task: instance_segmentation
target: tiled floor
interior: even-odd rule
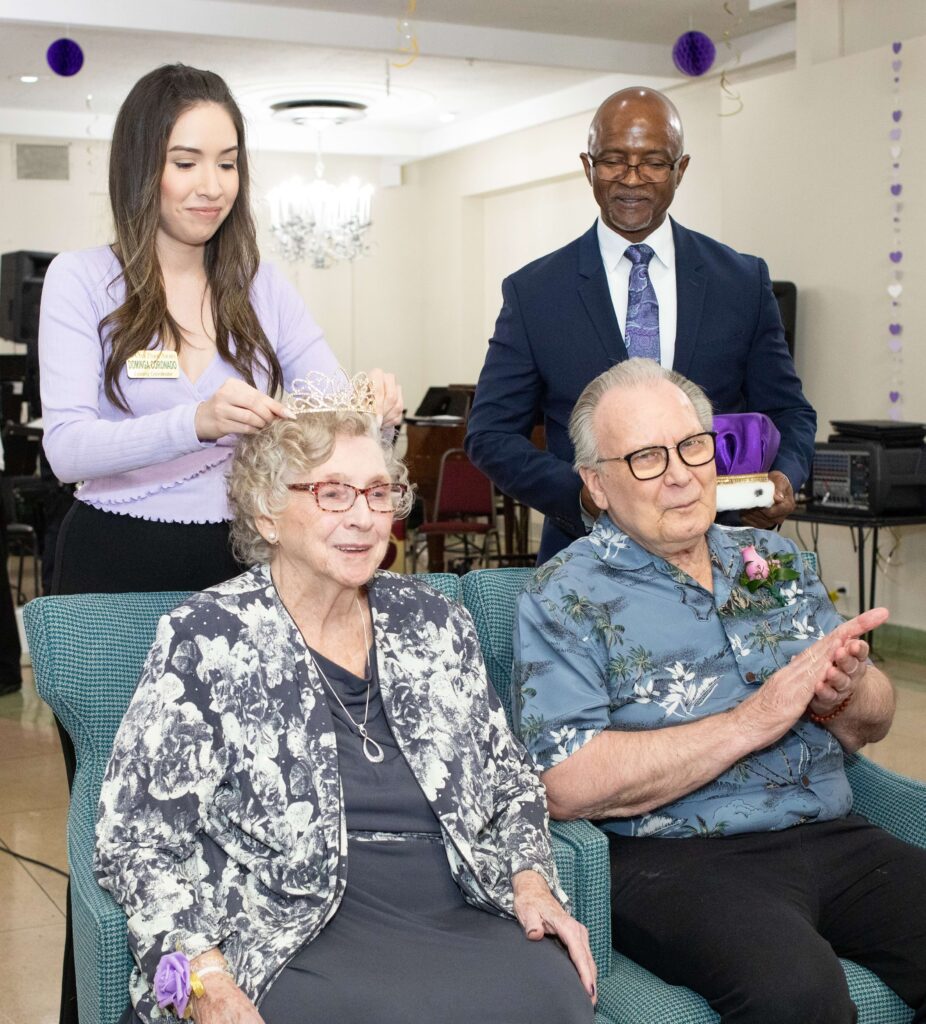
[[[19,853],[67,870],[65,835],[68,795],[59,743],[52,715],[36,694],[28,670],[22,693],[0,698],[0,842]],[[64,940],[65,879],[56,873],[0,853],[0,1024],[52,1024],[58,1020],[60,969]]]
[[[897,710],[891,731],[884,740],[863,750],[864,754],[880,765],[903,774],[926,782],[926,674],[926,664],[901,661],[889,659],[878,664],[894,682],[897,690]]]
[[[0,698],[0,841],[23,855],[66,869],[65,827],[67,808],[67,790],[55,726],[50,712],[37,696],[28,670],[22,693]],[[0,852],[0,1024],[54,1024],[57,1020],[60,967],[63,946],[65,879],[41,867],[21,862]],[[882,665],[897,685],[899,696],[897,719],[887,739],[864,752],[883,765],[926,782],[926,665],[891,661]]]

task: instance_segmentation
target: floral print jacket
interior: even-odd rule
[[[117,735],[101,792],[95,866],[100,884],[111,892],[127,913],[130,944],[137,963],[130,986],[137,1013],[147,1021],[169,1017],[155,1003],[149,986],[161,955],[179,948],[192,957],[216,945],[222,949],[240,986],[256,1004],[295,951],[315,937],[337,910],[347,879],[347,849],[334,729],[323,686],[299,631],[281,603],[265,565],[193,597],[162,618],[136,692]],[[543,789],[522,747],[510,732],[498,700],[487,679],[472,621],[465,610],[413,578],[378,572],[368,587],[384,708],[399,747],[439,819],[450,870],[468,902],[495,914],[512,915],[511,875],[526,868],[540,872],[561,902],[566,900],[556,881]]]

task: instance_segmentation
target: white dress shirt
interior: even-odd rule
[[[642,242],[655,250],[648,269],[659,307],[660,363],[670,370],[673,366],[677,321],[677,304],[674,239],[670,220],[667,216],[662,224]],[[631,242],[605,225],[599,217],[597,224],[598,243],[606,272],[611,297],[621,334],[625,335],[629,280],[632,263],[624,254]]]

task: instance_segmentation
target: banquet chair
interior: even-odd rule
[[[618,1024],[716,1024],[720,1018],[702,997],[685,987],[670,985],[611,948],[609,851],[605,834],[586,820],[550,823],[554,837],[573,846],[576,872],[575,914],[589,928],[591,948],[599,969],[597,1020]],[[464,603],[473,617],[488,673],[510,719],[511,708],[512,638],[516,600],[534,570],[522,568],[497,568],[468,572],[462,581]],[[853,810],[908,842],[926,848],[926,785],[877,766],[862,755],[846,755],[846,770],[854,795]],[[909,1024],[914,1012],[869,970],[851,961],[841,960],[851,995],[859,1010],[858,1024]],[[805,563],[816,572],[816,556],[812,553],[801,553]]]
[[[33,594],[40,594],[40,544],[35,522],[27,522],[20,514],[28,494],[42,489],[38,479],[38,469],[42,435],[41,429],[6,421],[2,427],[2,440],[4,467],[0,483],[0,500],[3,506],[3,518],[6,524],[6,537],[9,555],[18,557],[16,604],[24,604],[26,599],[23,587],[25,557],[31,557],[33,570]]]
[[[496,495],[491,481],[471,462],[463,449],[456,448],[445,451],[441,458],[433,518],[426,520],[417,529],[412,551],[412,567],[414,571],[419,550],[428,537],[442,537],[444,544],[443,565],[435,568],[445,568],[457,560],[466,568],[472,568],[474,563],[488,566],[490,544],[494,542],[496,556],[500,555],[500,544],[496,521]]]
[[[5,476],[0,476],[0,499],[3,514],[2,519],[6,542],[6,549],[10,556],[18,557],[17,581],[15,591],[16,605],[25,604],[26,597],[23,587],[25,561],[27,557],[31,557],[33,576],[33,591],[36,595],[41,592],[40,577],[40,555],[38,537],[33,525],[19,520],[16,496],[16,492],[10,479]]]

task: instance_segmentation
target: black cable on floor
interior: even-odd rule
[[[31,858],[13,851],[3,840],[0,840],[0,852],[5,852],[20,861],[26,862],[46,869],[64,877],[69,878],[69,873],[45,862]]]

